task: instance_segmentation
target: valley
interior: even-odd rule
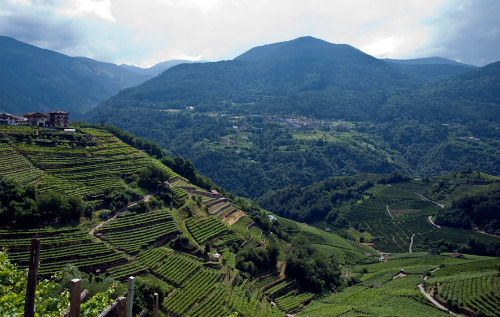
[[[1,126],[2,148],[0,162],[6,170],[13,158],[22,163],[2,176],[2,228],[0,232],[0,247],[6,248],[9,259],[24,269],[28,263],[30,238],[39,238],[41,242],[41,265],[38,273],[46,277],[61,271],[68,272],[69,264],[92,276],[123,281],[129,276],[138,276],[138,285],[148,285],[162,294],[161,313],[170,316],[222,316],[237,312],[244,316],[282,316],[287,312],[302,316],[343,315],[437,316],[441,311],[427,303],[416,285],[424,284],[426,290],[452,310],[469,310],[493,317],[500,298],[495,290],[500,238],[449,226],[438,228],[427,222],[428,216],[435,216],[442,209],[428,198],[451,207],[451,201],[461,198],[464,191],[481,193],[498,184],[500,179],[486,174],[465,171],[435,180],[409,180],[397,174],[385,175],[366,174],[333,178],[300,190],[288,188],[266,196],[262,203],[263,209],[220,188],[216,195],[208,188],[199,187],[161,163],[170,161],[153,159],[144,152],[122,142],[117,136],[129,135],[114,128],[81,125],[72,132],[47,128]],[[79,205],[80,214],[67,219],[59,213],[54,191],[73,197],[72,204]],[[279,199],[281,193],[293,197],[288,203],[307,198],[317,203],[308,209],[297,211]],[[475,296],[454,297],[458,289],[465,291],[477,283]],[[493,245],[493,257],[469,255],[482,249],[484,255],[490,254],[487,245]],[[456,260],[448,255],[458,250],[466,253]],[[31,202],[35,203],[31,210],[14,208]],[[51,196],[53,209],[47,210],[44,202]],[[442,251],[441,255],[427,255],[432,248]],[[323,210],[321,203],[336,203]],[[127,139],[131,143],[141,143],[140,139]],[[367,296],[372,299],[368,302],[357,299]],[[148,309],[146,302],[136,309]],[[393,279],[398,273],[405,271],[402,277]],[[412,253],[408,252],[413,237]]]
[[[231,60],[209,63],[165,63],[146,70],[69,57],[1,38],[0,64],[11,86],[3,85],[1,111],[32,111],[35,104],[43,110],[49,104],[73,104],[70,129],[0,124],[0,315],[22,315],[31,240],[40,239],[39,295],[35,307],[40,316],[59,316],[69,304],[69,280],[79,278],[91,297],[83,305],[82,316],[96,316],[118,297],[127,294],[126,278],[135,276],[134,315],[152,315],[153,293],[159,294],[160,316],[441,316],[452,314],[471,316],[498,316],[500,304],[500,133],[500,61],[479,68],[440,58],[405,60],[379,60],[347,44],[333,44],[309,36],[293,40],[256,47]],[[31,65],[38,65],[40,77],[67,94],[54,99],[55,92],[33,81],[23,84]],[[18,64],[2,64],[2,55],[19,57]],[[12,53],[12,46],[25,53],[25,60]],[[94,96],[71,85],[93,89]]]

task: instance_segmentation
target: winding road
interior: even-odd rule
[[[438,228],[441,228],[441,226],[434,223],[432,219],[432,215],[429,215],[428,218],[427,217],[429,223]]]
[[[429,294],[428,294],[423,286],[423,284],[419,284],[418,286],[420,290],[421,293],[425,296],[437,307],[442,310],[447,311],[451,314],[455,316],[459,316],[459,315],[449,310],[437,301]]]

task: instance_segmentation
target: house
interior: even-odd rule
[[[0,125],[17,125],[17,117],[6,113],[1,113],[0,116]]]
[[[47,126],[49,121],[49,117],[46,114],[38,112],[27,112],[24,116],[27,120],[28,125],[31,126],[36,126],[43,127]]]
[[[461,258],[462,256],[462,254],[458,253],[455,253],[448,255],[452,258]]]
[[[62,127],[67,128],[69,124],[69,113],[61,110],[56,110],[58,111],[50,111],[49,114],[49,126],[54,127]]]

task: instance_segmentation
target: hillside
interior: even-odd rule
[[[424,251],[433,248],[438,248],[445,252],[460,252],[494,256],[500,256],[500,204],[500,179],[483,173],[463,170],[449,175],[422,180],[409,180],[396,173],[389,175],[359,175],[352,177],[333,177],[306,187],[291,185],[280,190],[266,194],[260,201],[262,207],[271,210],[280,216],[321,227],[330,227],[341,236],[348,236],[360,242],[369,243],[378,250],[388,252]],[[436,225],[430,222],[434,217]]]
[[[432,57],[428,58],[410,59],[405,60],[397,59],[385,59],[383,60],[393,65],[397,69],[406,73],[428,81],[435,82],[462,74],[470,71],[477,67],[470,65],[461,63],[448,59],[437,57]]]
[[[360,173],[388,173],[397,170],[416,178],[444,174],[465,168],[470,168],[500,176],[498,160],[500,119],[498,115],[500,83],[498,62],[478,69],[439,58],[398,61],[378,60],[348,45],[339,45],[308,37],[254,48],[230,61],[175,66],[151,81],[124,91],[85,114],[85,120],[97,123],[103,120],[135,134],[155,141],[172,156],[182,156],[192,161],[201,173],[238,195],[257,199],[270,190],[276,190],[291,184],[308,185],[334,175],[354,175]],[[432,78],[418,78],[395,66],[406,65],[432,68]],[[454,76],[442,67],[458,67],[462,70]]]
[[[143,68],[131,65],[123,64],[120,65],[120,67],[124,68],[133,72],[134,72],[145,75],[151,76],[151,78],[156,76],[160,74],[166,70],[177,65],[185,63],[192,63],[192,61],[188,60],[168,60],[170,61],[161,62],[155,65],[148,68]]]
[[[0,247],[7,248],[9,258],[23,268],[28,264],[30,239],[37,236],[41,241],[41,264],[39,272],[43,277],[63,270],[70,263],[86,273],[89,281],[108,281],[105,277],[123,281],[129,276],[136,276],[137,301],[135,310],[150,309],[145,299],[154,291],[160,293],[162,314],[169,316],[221,316],[237,313],[242,316],[284,316],[286,312],[301,312],[305,316],[316,316],[317,304],[326,309],[324,299],[314,300],[323,292],[332,296],[331,303],[338,297],[352,296],[352,292],[370,292],[370,285],[384,285],[377,293],[377,306],[384,307],[394,316],[436,315],[440,312],[418,293],[417,283],[425,283],[427,289],[450,287],[467,290],[468,284],[453,285],[456,268],[468,267],[473,274],[467,278],[484,286],[471,303],[460,297],[455,304],[493,317],[498,298],[492,286],[496,282],[494,261],[490,258],[466,256],[462,259],[450,259],[447,255],[429,256],[420,253],[392,255],[388,262],[381,262],[373,248],[342,238],[336,234],[274,215],[219,188],[219,194],[193,184],[160,162],[166,162],[194,180],[203,183],[186,161],[162,157],[155,144],[135,137],[113,127],[103,128],[81,124],[73,132],[25,127],[1,126],[0,165],[2,172]],[[351,299],[348,306],[338,307],[328,314],[340,315],[349,310],[366,314],[366,302]],[[393,288],[392,277],[402,268],[412,275]],[[383,292],[387,288],[394,291],[400,304],[403,297],[405,303],[395,310],[393,304],[395,297]],[[425,281],[419,277],[446,265],[434,278]],[[122,140],[155,154],[161,161],[152,158],[139,149],[126,144]],[[371,307],[374,316],[385,316],[381,310]],[[454,294],[448,292],[438,295],[445,301]],[[416,306],[420,315],[412,314]]]
[[[70,112],[74,119],[125,88],[137,85],[152,77],[151,75],[147,75],[135,73],[113,64],[100,62],[85,58],[77,58],[71,57],[23,43],[11,38],[0,36],[0,112],[16,114],[32,111],[46,112],[55,108],[59,108]]]
[[[86,118],[109,117],[111,109],[123,109],[138,106],[161,110],[166,109],[183,109],[191,105],[199,111],[236,111],[257,114],[264,112],[281,113],[293,112],[310,116],[337,117],[365,119],[377,110],[391,92],[418,86],[421,82],[395,70],[384,62],[376,59],[348,45],[336,45],[309,37],[294,40],[252,49],[232,60],[213,63],[185,64],[171,68],[153,80],[132,89],[125,90],[90,113]]]

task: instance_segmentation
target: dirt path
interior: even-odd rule
[[[147,202],[149,201],[150,197],[154,194],[158,192],[158,189],[157,191],[149,193],[148,193],[141,199],[130,203],[116,212],[114,216],[100,223],[91,229],[89,232],[90,235],[94,235],[97,230],[106,223],[117,218],[118,215],[139,202],[143,200]]]
[[[412,253],[412,248],[414,241],[415,234],[412,234],[411,241],[409,248],[409,253]]]
[[[419,284],[418,286],[422,294],[428,298],[435,306],[442,310],[446,311],[455,316],[459,316],[459,315],[449,310],[438,302],[429,294],[428,294],[423,286],[423,284]]]
[[[429,199],[421,194],[417,192],[403,188],[391,185],[392,184],[388,184],[388,186],[394,187],[399,189],[411,192],[417,195],[422,198],[422,199],[433,203],[440,207],[440,208],[444,208],[444,205]]]
[[[392,220],[393,218],[393,217],[391,213],[390,212],[389,205],[386,205],[386,209],[388,213],[391,218]]]
[[[438,228],[440,228],[442,227],[434,223],[432,219],[432,215],[430,215],[429,217],[428,215],[428,219],[427,217],[429,223]]]
[[[237,211],[228,217],[224,219],[220,219],[224,222],[229,226],[231,226],[238,221],[241,217],[246,216],[247,215],[243,212],[241,211]]]

